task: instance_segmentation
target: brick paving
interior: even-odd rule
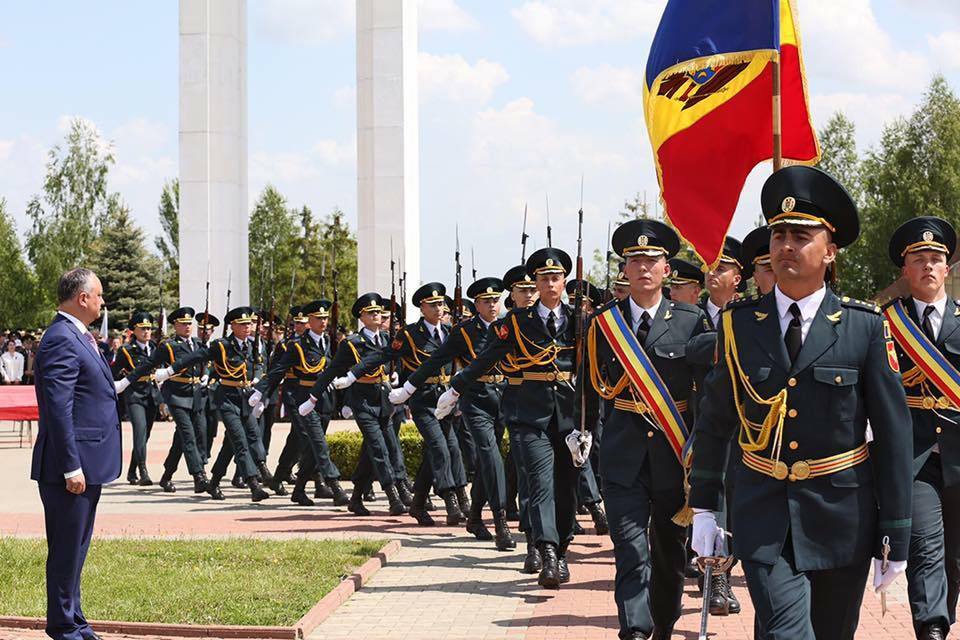
[[[384,499],[370,505],[375,515],[361,519],[321,501],[316,508],[299,507],[276,495],[258,506],[249,502],[246,492],[225,486],[226,502],[213,502],[191,494],[185,470],[181,466],[178,494],[163,494],[157,486],[144,488],[115,483],[105,489],[97,522],[96,536],[217,537],[237,534],[264,537],[367,537],[402,540],[403,547],[396,557],[311,634],[308,640],[494,639],[617,638],[617,621],[613,593],[613,562],[610,538],[591,535],[579,537],[570,550],[572,581],[556,592],[539,589],[535,577],[520,573],[523,544],[513,553],[496,552],[491,543],[479,543],[459,528],[419,528],[410,517],[389,517]],[[0,535],[43,536],[42,511],[34,483],[29,481],[30,449],[19,449],[10,423],[0,423],[0,480],[8,489],[0,513]],[[902,578],[890,597],[890,612],[881,619],[879,598],[870,591],[865,594],[858,637],[873,639],[899,639],[913,637]],[[740,573],[735,574],[733,585],[744,607],[740,616],[710,617],[711,637],[733,640],[752,638],[752,608]],[[673,638],[697,638],[700,602],[695,583],[688,581],[683,600],[683,613]],[[172,434],[172,423],[158,423],[151,437],[148,457],[155,481]],[[0,628],[1,640],[37,640],[46,636],[40,631]],[[107,640],[159,640],[153,637],[100,634]],[[282,444],[287,425],[275,425],[274,442]],[[124,442],[130,444],[129,428],[125,425]],[[583,524],[590,531],[589,518]]]

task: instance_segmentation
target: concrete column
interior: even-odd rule
[[[417,60],[417,0],[357,0],[357,44],[358,244],[358,292],[376,291],[388,296],[390,289],[389,255],[391,238],[395,255],[403,265],[408,277],[408,298],[420,283],[419,166]]]
[[[179,125],[180,211],[179,241],[181,266],[179,291],[181,302],[202,311],[209,264],[211,313],[223,320],[228,282],[231,290],[231,307],[249,303],[248,259],[247,149],[247,9],[246,0],[179,0],[179,84],[180,96]]]

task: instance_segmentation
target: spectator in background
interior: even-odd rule
[[[30,334],[26,334],[23,339],[23,345],[24,365],[23,384],[29,385],[33,385],[34,367],[37,346],[34,337]]]
[[[5,352],[0,357],[0,370],[2,374],[4,384],[21,384],[24,371],[24,356],[17,349],[17,345],[15,341],[9,340],[6,344]]]

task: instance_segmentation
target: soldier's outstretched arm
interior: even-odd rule
[[[333,359],[325,368],[318,378],[315,384],[311,387],[310,394],[313,398],[319,398],[327,389],[336,377],[346,374],[355,363],[351,349],[345,344],[346,340],[344,340]]]
[[[466,344],[459,326],[454,327],[446,341],[437,349],[408,377],[406,382],[415,388],[423,385],[428,378],[436,376],[443,368],[457,357],[467,353]]]
[[[159,367],[171,364],[168,350],[166,344],[160,344],[154,351],[152,355],[139,366],[134,369],[124,377],[131,383],[136,381],[140,378],[150,373],[155,369]]]
[[[485,347],[470,364],[451,379],[451,386],[459,395],[480,377],[484,375],[512,351],[515,343],[515,338],[512,334],[513,330],[506,318],[502,321],[493,323],[488,329],[488,334]]]
[[[907,561],[911,524],[913,473],[913,442],[912,423],[892,342],[885,335],[881,316],[870,316],[872,327],[868,356],[861,373],[864,378],[864,396],[867,414],[874,436],[870,449],[875,479],[877,499],[879,506],[878,536],[875,557],[880,558],[882,542],[885,536],[889,536],[890,551],[889,561]]]
[[[188,368],[194,365],[212,360],[216,354],[215,349],[219,349],[219,342],[213,341],[207,346],[202,346],[196,349],[169,365],[169,367],[175,371],[180,371]]]
[[[278,348],[271,362],[268,372],[256,385],[255,389],[260,392],[262,396],[270,397],[279,385],[283,378],[284,374],[296,364],[299,358],[299,351],[295,346],[291,345],[283,349]]]

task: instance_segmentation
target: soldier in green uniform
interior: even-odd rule
[[[249,338],[255,319],[253,309],[245,305],[230,310],[223,321],[230,325],[230,335],[213,341],[209,345],[184,354],[166,368],[158,369],[154,375],[160,383],[197,365],[211,362],[219,381],[214,397],[214,403],[224,424],[226,435],[224,445],[211,470],[208,492],[216,500],[225,499],[219,487],[232,455],[240,475],[249,487],[252,501],[259,502],[270,496],[260,487],[260,478],[269,483],[272,477],[265,465],[265,453],[261,443],[254,413],[247,403],[259,365],[254,341]]]
[[[710,323],[711,328],[717,329],[721,312],[727,303],[735,299],[742,280],[742,247],[741,242],[729,236],[725,239],[718,265],[706,274],[705,283],[708,294],[707,298],[700,303]]]
[[[742,243],[742,256],[745,267],[745,271],[743,275],[744,281],[752,276],[759,295],[765,295],[773,290],[777,278],[772,267],[769,248],[770,236],[770,228],[763,226],[752,230],[744,239]]]
[[[291,419],[291,426],[278,459],[278,463],[273,475],[276,481],[292,483],[293,468],[299,459],[301,451],[300,447],[301,439],[297,429],[293,428],[292,417],[296,411],[298,404],[293,401],[290,393],[292,389],[298,385],[296,374],[292,371],[287,371],[279,388],[279,403],[284,409],[286,416]],[[284,352],[307,330],[309,318],[302,313],[302,308],[299,304],[290,308],[289,312],[291,333],[284,341],[278,343],[278,357],[282,357]],[[332,498],[332,492],[323,496],[317,495],[315,490],[315,497]],[[316,489],[319,490],[322,485],[318,484]]]
[[[207,479],[196,435],[201,429],[202,416],[201,379],[204,367],[201,362],[167,379],[161,389],[161,394],[175,422],[175,434],[164,465],[164,472],[159,482],[165,492],[173,493],[176,489],[172,482],[172,478],[178,466],[181,454],[186,462],[188,471],[194,480],[194,494],[207,492]],[[148,376],[157,368],[168,365],[201,347],[200,342],[192,337],[195,310],[191,307],[181,307],[168,315],[166,320],[174,326],[175,335],[159,344],[145,361],[120,381],[118,392],[123,393],[126,388],[144,376]]]
[[[510,550],[516,547],[511,535],[505,512],[506,486],[503,462],[500,450],[504,427],[500,414],[501,398],[505,382],[502,372],[495,367],[491,372],[477,380],[461,398],[460,407],[464,419],[476,445],[479,473],[474,480],[471,492],[471,508],[467,520],[467,530],[480,540],[494,540],[497,550]],[[473,298],[479,314],[453,327],[447,340],[428,357],[407,379],[401,387],[390,392],[390,401],[396,404],[406,403],[428,379],[437,377],[452,361],[460,368],[468,365],[485,346],[492,335],[488,329],[497,318],[499,311],[499,300],[504,288],[500,278],[486,277],[477,280],[468,287],[467,296]],[[482,507],[488,502],[493,513],[495,536],[491,535],[483,524]]]
[[[611,286],[611,296],[619,300],[625,300],[629,295],[630,284],[624,273],[625,262],[620,262],[618,265],[618,272]]]
[[[385,366],[378,365],[355,376],[354,383],[346,384],[346,374],[356,367],[367,354],[389,349],[389,333],[380,330],[380,315],[384,302],[379,294],[370,292],[359,296],[352,306],[352,314],[364,325],[359,331],[340,342],[335,357],[320,374],[309,392],[309,397],[300,404],[298,411],[301,416],[311,413],[331,384],[336,388],[346,389],[344,403],[350,409],[363,437],[365,448],[359,464],[352,477],[354,487],[348,506],[349,511],[360,516],[369,516],[370,512],[363,503],[363,493],[371,468],[389,501],[389,513],[396,516],[408,511],[401,499],[385,438],[388,431],[392,431],[390,420],[392,406],[388,400],[389,386]]]
[[[132,424],[133,438],[128,482],[142,486],[149,486],[153,484],[147,469],[146,458],[147,443],[158,412],[160,401],[159,393],[152,375],[146,373],[133,380],[128,390],[122,394],[127,415]],[[116,381],[126,378],[128,374],[149,361],[157,347],[151,341],[154,319],[150,313],[143,311],[134,311],[128,323],[128,328],[133,331],[130,341],[120,347],[114,359],[113,374]],[[136,479],[135,472],[139,470],[139,480]]]
[[[675,301],[689,304],[698,305],[704,284],[704,273],[698,266],[679,258],[671,258],[668,262],[670,269],[670,276],[668,281],[670,285],[670,298]]]
[[[875,557],[875,588],[882,591],[905,566],[910,535],[912,463],[910,421],[893,343],[877,306],[836,296],[823,282],[840,249],[854,242],[859,232],[856,206],[846,191],[827,174],[811,167],[791,166],[776,172],[765,182],[761,196],[762,211],[771,230],[770,253],[777,283],[773,293],[730,303],[723,312],[718,339],[719,361],[709,374],[695,427],[689,501],[694,510],[692,549],[700,555],[715,556],[722,536],[714,514],[721,506],[728,449],[733,441],[741,458],[731,510],[737,523],[732,552],[741,562],[763,637],[817,640],[854,638],[871,557]],[[869,419],[874,438],[868,447],[866,432]]]
[[[960,394],[960,306],[946,295],[945,281],[950,269],[948,261],[956,249],[956,232],[948,221],[934,217],[918,217],[906,222],[895,231],[889,243],[889,254],[893,263],[898,266],[909,289],[909,295],[889,302],[884,311],[892,328],[913,426],[913,504],[907,575],[908,592],[916,636],[920,640],[941,640],[946,637],[954,617],[955,601],[949,601],[950,566],[957,563],[957,520],[960,510],[960,435],[957,430],[960,413],[956,401]]]
[[[211,449],[218,430],[218,416],[213,401],[214,391],[217,385],[217,380],[213,371],[213,367],[207,364],[201,377],[201,399],[203,410],[203,427],[197,437],[198,445],[200,449],[204,466],[209,460]],[[215,329],[221,322],[211,314],[205,312],[197,316],[197,330],[199,343],[206,348],[213,338]]]
[[[308,398],[310,390],[332,356],[330,338],[326,330],[332,302],[325,300],[316,300],[304,305],[302,311],[309,319],[309,329],[288,345],[274,361],[268,373],[256,386],[247,403],[254,407],[262,407],[262,399],[271,397],[287,372],[292,371],[296,377],[296,386],[290,390],[292,404],[297,407]],[[292,415],[293,425],[302,438],[300,468],[291,501],[304,506],[314,506],[313,502],[307,495],[305,489],[309,480],[317,475],[331,491],[334,505],[341,506],[348,504],[349,498],[340,485],[340,471],[331,459],[325,435],[333,409],[332,393],[322,394],[315,410],[302,417],[297,411]],[[282,482],[275,477],[271,487],[276,491]]]
[[[598,423],[601,405],[613,410],[605,417],[601,449],[603,487],[616,563],[615,595],[622,639],[669,638],[680,614],[686,556],[686,526],[677,521],[685,506],[683,452],[691,422],[690,402],[694,386],[694,369],[686,359],[686,343],[709,329],[704,313],[697,306],[667,299],[662,293],[664,279],[671,273],[668,261],[679,249],[679,237],[665,224],[652,220],[635,220],[619,225],[612,237],[612,248],[625,260],[624,273],[631,287],[628,298],[605,305],[589,322],[584,370],[577,391],[586,395],[585,402],[576,404],[577,417],[581,406],[586,408],[585,424],[591,428]]]
[[[542,561],[538,582],[542,587],[555,588],[570,579],[566,550],[572,538],[576,512],[578,473],[570,458],[565,439],[574,427],[572,374],[574,369],[575,311],[562,301],[565,279],[572,266],[570,256],[558,248],[547,247],[534,252],[526,263],[527,274],[535,280],[540,299],[533,308],[514,308],[496,328],[497,335],[471,363],[453,378],[450,389],[437,402],[437,416],[449,415],[460,396],[503,359],[514,372],[509,375],[508,384],[518,386],[518,392],[503,396],[501,412],[517,444],[514,454],[522,457],[526,469],[529,495],[528,512],[534,542],[538,545]]]

